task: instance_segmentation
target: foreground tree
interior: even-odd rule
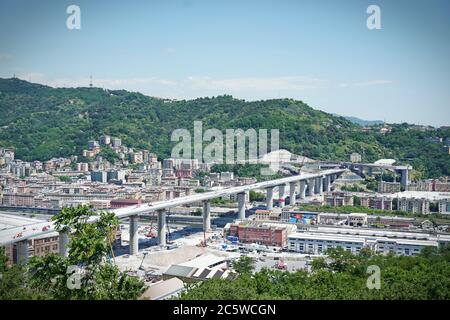
[[[359,255],[354,255],[344,250],[338,249],[329,250],[327,258],[315,259],[312,264],[313,270],[310,274],[302,269],[292,273],[284,271],[263,269],[262,271],[249,275],[247,271],[240,273],[236,280],[211,279],[189,287],[179,298],[185,300],[208,299],[236,299],[240,300],[251,299],[330,299],[334,300],[363,299],[406,299],[410,300],[423,299],[433,299],[446,300],[450,299],[450,247],[442,247],[438,249],[434,248],[425,249],[419,256],[409,256],[377,255],[367,250],[362,250]],[[380,267],[380,289],[370,289],[367,284],[372,273],[368,272],[370,266]]]
[[[144,286],[143,282],[138,279],[120,271],[110,259],[113,254],[112,245],[118,225],[118,220],[112,213],[102,212],[97,214],[86,206],[80,206],[76,208],[65,208],[54,218],[57,232],[67,232],[70,236],[68,257],[64,257],[54,254],[50,254],[43,257],[32,257],[26,267],[16,266],[7,267],[5,260],[0,258],[0,269],[6,276],[7,282],[0,281],[0,297],[4,299],[31,299],[36,298],[69,300],[74,299],[84,299],[88,300],[101,299],[135,299],[142,293]]]

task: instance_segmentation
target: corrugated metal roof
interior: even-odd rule
[[[177,277],[188,277],[192,275],[198,268],[193,267],[189,266],[177,265],[172,265],[163,273],[166,275],[168,275]]]

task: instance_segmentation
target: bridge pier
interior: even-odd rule
[[[243,220],[245,219],[245,196],[246,196],[245,192],[243,193],[239,193],[238,196],[238,219]]]
[[[273,187],[270,187],[266,189],[266,209],[268,210],[272,210],[273,208]]]
[[[318,178],[319,184],[319,194],[322,195],[324,191],[324,178],[323,176]]]
[[[134,215],[129,217],[130,221],[129,226],[129,254],[132,255],[138,255],[139,245],[138,231],[139,225],[139,219],[138,215]]]
[[[336,174],[332,174],[331,176],[330,174],[330,184],[331,184],[337,179],[337,175]]]
[[[405,187],[408,185],[409,185],[409,170],[407,169],[403,169],[400,171],[401,175],[401,185]]]
[[[322,194],[322,190],[323,186],[322,187],[321,180],[323,180],[319,177],[316,177],[315,180],[315,194]]]
[[[64,257],[67,257],[69,252],[68,249],[69,238],[69,234],[66,230],[66,232],[59,232],[59,254]]]
[[[290,197],[289,204],[290,206],[294,206],[296,203],[296,190],[297,182],[291,182],[290,184],[290,188],[289,193],[290,191]]]
[[[166,219],[166,211],[164,210],[158,210],[158,242],[160,246],[165,246],[166,244],[166,236],[167,232]]]
[[[206,231],[210,231],[211,227],[211,223],[210,208],[210,201],[204,201],[203,204],[203,231],[208,232]]]
[[[16,243],[16,248],[17,264],[26,264],[28,261],[29,257],[29,253],[28,240],[23,240]]]
[[[325,175],[325,190],[326,192],[330,192],[331,190],[331,178],[328,174],[326,177]]]
[[[304,199],[306,196],[306,181],[304,180],[300,180],[300,188],[299,193],[300,199]]]
[[[313,178],[309,179],[308,178],[307,185],[308,185],[307,194],[309,196],[313,196],[315,192],[315,179]]]
[[[286,185],[284,184],[278,186],[279,194],[279,207],[282,208],[285,206],[285,193]]]

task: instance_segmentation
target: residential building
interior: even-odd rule
[[[121,147],[122,143],[121,139],[119,138],[112,138],[112,146],[113,148],[117,148]]]
[[[107,178],[108,176],[106,171],[94,171],[92,172],[91,173],[91,181],[94,182],[107,183],[108,179]]]
[[[99,143],[102,145],[109,145],[111,142],[111,137],[108,135],[101,135],[99,139]]]
[[[362,207],[366,207],[371,209],[382,210],[389,210],[389,211],[393,209],[393,202],[392,198],[384,195],[375,194],[377,195],[367,194],[369,195],[364,195],[360,197],[361,205]]]

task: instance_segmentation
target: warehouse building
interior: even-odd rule
[[[394,239],[386,237],[371,237],[363,235],[324,234],[306,232],[291,234],[288,238],[288,251],[311,254],[324,254],[328,249],[340,247],[357,255],[363,248],[368,248],[375,252],[383,254],[393,253],[397,255],[416,255],[425,247],[429,246],[434,247],[438,247],[438,242],[431,240],[420,240]]]

